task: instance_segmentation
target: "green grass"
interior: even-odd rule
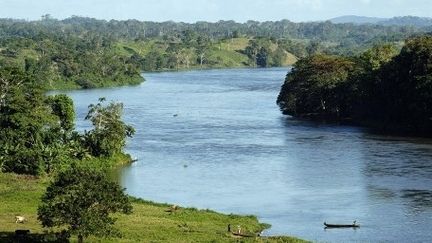
[[[249,42],[252,39],[248,38],[240,37],[242,38],[236,38],[228,39],[221,41],[219,45],[220,45],[221,49],[231,51],[236,51],[243,50],[248,46]],[[217,43],[216,46],[218,45]]]
[[[282,64],[282,66],[290,66],[294,64],[298,61],[298,58],[294,55],[292,53],[286,52],[286,56]]]
[[[259,232],[269,226],[259,222],[255,216],[226,215],[208,210],[199,210],[191,208],[181,208],[171,213],[165,210],[171,205],[155,203],[138,199],[132,198],[133,213],[129,215],[118,215],[117,227],[121,230],[123,237],[119,239],[105,239],[90,237],[85,241],[90,242],[306,242],[295,238],[287,237],[269,237],[235,238],[226,230],[228,224],[241,227],[251,233]],[[30,229],[32,234],[43,234],[44,230],[37,220],[37,209],[40,198],[49,182],[49,178],[37,178],[7,173],[0,173],[0,243],[8,240],[16,229]],[[23,224],[15,224],[15,215],[22,215],[28,220]],[[70,241],[77,242],[76,237],[72,237]]]
[[[247,55],[241,53],[249,44],[250,38],[241,37],[239,38],[225,39],[211,45],[210,48],[205,57],[206,63],[201,67],[207,69],[210,68],[233,68],[253,66]],[[118,55],[129,56],[135,53],[139,54],[140,56],[144,56],[152,50],[159,50],[162,54],[165,50],[166,46],[157,40],[148,40],[144,41],[122,41],[115,43],[114,50]],[[282,63],[283,66],[289,66],[294,64],[298,60],[293,54],[286,52],[285,54],[285,58]],[[194,54],[190,58],[192,61],[188,69],[185,65],[179,65],[179,70],[201,69],[200,65],[193,61],[199,58]],[[273,44],[271,48],[273,51],[277,49],[277,45]]]
[[[211,67],[245,67],[249,60],[247,56],[235,51],[231,51],[223,49],[219,50],[218,48],[213,48],[209,53],[208,57],[207,57],[210,62],[216,62],[219,64],[213,65],[208,65]]]
[[[140,54],[138,55],[143,56],[145,55],[153,49],[158,48],[157,43],[153,40],[148,40],[144,41],[122,41],[115,43],[115,52],[120,55],[126,56],[130,56],[135,53]]]

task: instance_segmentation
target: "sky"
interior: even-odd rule
[[[32,20],[36,20],[46,13],[57,19],[63,19],[74,15],[108,20],[113,19],[121,20],[134,19],[160,22],[169,20],[187,22],[206,21],[215,22],[219,20],[234,20],[238,22],[244,22],[248,20],[267,21],[286,19],[297,22],[326,20],[335,17],[346,15],[357,15],[375,17],[387,17],[411,15],[425,17],[432,17],[432,0],[0,0],[0,18],[14,18]]]

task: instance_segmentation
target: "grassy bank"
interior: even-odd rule
[[[236,38],[223,39],[215,42],[208,46],[208,49],[205,54],[205,61],[202,66],[199,63],[197,54],[192,51],[190,53],[190,61],[189,65],[182,63],[176,67],[172,68],[165,68],[154,70],[149,67],[145,67],[143,71],[158,71],[181,70],[205,69],[224,68],[231,68],[252,67],[256,66],[244,52],[245,48],[249,45],[249,41],[254,38],[240,37]],[[158,39],[150,39],[152,40],[139,41],[127,40],[116,42],[114,49],[117,54],[128,58],[135,54],[145,58],[148,54],[154,55],[156,54],[161,56],[170,54],[166,52],[167,43]],[[281,66],[289,66],[294,64],[298,59],[291,53],[284,51]],[[270,51],[275,51],[279,46],[275,44],[270,44]]]
[[[165,212],[170,205],[150,202],[137,199],[132,199],[134,209],[132,215],[119,215],[116,225],[122,232],[124,236],[120,239],[107,239],[89,238],[86,242],[234,242],[238,240],[250,242],[305,242],[291,237],[251,238],[236,238],[227,232],[227,225],[232,224],[234,229],[238,224],[249,233],[259,232],[269,226],[258,222],[257,218],[253,216],[226,215],[207,210],[199,210],[191,208],[180,208],[172,212]],[[16,229],[29,229],[34,237],[42,237],[44,231],[37,219],[37,209],[40,198],[44,192],[49,180],[48,178],[37,178],[12,174],[0,173],[0,242],[8,242]],[[23,215],[28,220],[23,224],[15,224],[15,215]],[[76,238],[72,237],[70,241],[75,242]]]

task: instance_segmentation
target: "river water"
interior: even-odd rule
[[[78,129],[86,129],[89,125],[83,121],[88,104],[97,102],[98,97],[124,102],[125,108],[124,119],[136,128],[136,136],[128,142],[127,150],[139,161],[123,169],[120,174],[120,181],[129,194],[146,199],[229,213],[257,215],[261,221],[273,225],[265,234],[270,235],[291,235],[314,241],[347,242],[430,242],[432,235],[432,141],[427,139],[394,137],[373,134],[362,128],[300,121],[281,115],[275,102],[279,89],[289,68],[268,69],[242,69],[155,73],[144,73],[146,80],[141,86],[76,91],[68,92],[73,98],[77,107]],[[323,229],[323,222],[338,223],[351,223],[354,219],[362,226],[358,229]]]

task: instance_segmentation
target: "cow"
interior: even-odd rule
[[[23,216],[15,216],[16,222],[17,223],[24,223],[26,220],[27,219]]]

